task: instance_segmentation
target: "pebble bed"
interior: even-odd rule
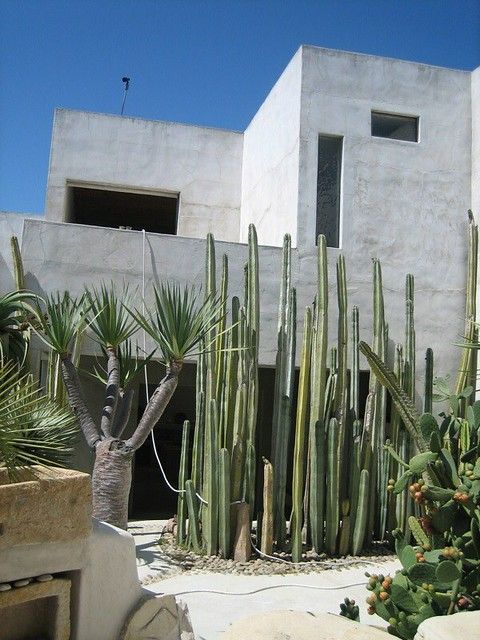
[[[361,556],[357,557],[351,556],[333,558],[310,551],[303,554],[303,561],[299,563],[292,563],[290,553],[274,553],[275,560],[261,557],[254,551],[249,562],[239,562],[232,559],[224,559],[217,556],[209,556],[197,554],[176,544],[175,538],[172,533],[163,533],[158,539],[156,551],[161,555],[164,565],[163,578],[169,577],[183,573],[196,574],[215,573],[237,575],[280,575],[316,573],[328,570],[340,570],[355,567],[364,567],[368,572],[368,566],[391,560],[395,557],[394,553],[384,545],[378,544]],[[159,580],[158,574],[154,576],[148,576],[142,581],[145,585]]]

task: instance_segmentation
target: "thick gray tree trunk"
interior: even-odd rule
[[[92,478],[93,500],[93,516],[110,524],[126,530],[128,522],[128,505],[132,474],[132,465],[133,451],[125,448],[123,440],[107,439],[96,444],[96,452]]]

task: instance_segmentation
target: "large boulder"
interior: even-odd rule
[[[343,617],[327,613],[315,614],[309,612],[291,611],[285,610],[266,613],[260,613],[233,623],[229,629],[220,636],[222,640],[360,640],[387,640],[392,637],[384,630],[354,622]]]
[[[150,640],[154,638],[160,640],[195,640],[186,604],[176,600],[174,596],[168,595],[146,596],[140,600],[127,619],[120,640]]]
[[[421,623],[418,628],[415,640],[457,640],[461,639],[470,640],[480,640],[480,611],[456,613],[450,616],[441,616],[430,618]]]

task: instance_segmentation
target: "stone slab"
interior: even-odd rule
[[[441,616],[425,620],[418,628],[415,640],[457,640],[461,639],[476,640],[480,640],[480,611],[456,613],[450,616]]]
[[[39,543],[61,542],[87,538],[91,532],[91,522],[92,504],[90,475],[76,471],[49,467],[36,466],[20,471],[19,481],[10,482],[5,469],[0,469],[0,551],[16,546]]]
[[[256,615],[234,622],[226,632],[220,635],[221,640],[282,640],[388,640],[390,636],[386,631],[352,621],[340,616],[329,614],[316,614],[308,612],[292,611],[275,611]]]
[[[145,597],[139,602],[128,618],[119,640],[150,640],[155,637],[161,640],[195,640],[186,605],[171,595]]]

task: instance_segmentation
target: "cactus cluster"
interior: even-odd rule
[[[406,536],[399,528],[393,531],[397,553],[403,568],[394,577],[370,576],[367,587],[371,592],[367,599],[370,613],[375,613],[388,621],[390,634],[408,640],[413,638],[420,623],[429,617],[462,611],[480,609],[480,401],[467,408],[468,419],[462,419],[452,410],[438,425],[432,414],[424,414],[418,418],[414,416],[419,428],[418,438],[429,444],[424,451],[413,456],[404,466],[404,472],[399,480],[390,486],[393,493],[409,493],[420,514],[408,518],[409,531]]]
[[[255,228],[252,224],[249,229],[248,249],[249,253],[245,271],[244,301],[242,306],[237,296],[233,298],[228,310],[228,259],[224,254],[222,261],[221,281],[217,290],[215,247],[213,236],[208,235],[205,276],[205,298],[220,298],[221,309],[218,323],[204,339],[203,347],[198,358],[196,384],[196,420],[190,459],[189,452],[188,423],[184,428],[179,476],[179,485],[177,542],[198,552],[229,557],[232,547],[231,505],[240,502],[249,503],[251,515],[254,509],[256,473],[256,453],[255,446],[258,388],[259,289],[258,280],[258,248]],[[231,327],[227,329],[227,315],[231,316]]]
[[[387,435],[407,453],[411,447],[411,434],[404,427],[400,414],[394,412],[392,430],[386,430],[386,392],[379,378],[371,372],[368,398],[364,416],[359,397],[360,314],[358,307],[348,308],[346,263],[342,255],[336,261],[336,308],[338,327],[336,343],[329,348],[328,328],[329,288],[327,250],[325,236],[318,237],[316,290],[313,305],[305,310],[302,344],[298,354],[300,361],[298,389],[295,398],[295,376],[297,320],[296,291],[292,281],[290,235],[284,237],[279,302],[271,451],[257,452],[256,433],[258,391],[259,292],[258,249],[254,225],[249,228],[248,260],[245,266],[243,303],[235,296],[228,309],[228,260],[223,256],[220,287],[216,285],[215,243],[211,234],[207,239],[205,296],[220,296],[223,316],[206,340],[197,367],[196,421],[190,462],[187,455],[188,437],[184,438],[179,483],[181,491],[178,503],[178,543],[200,547],[207,553],[229,556],[234,520],[228,517],[229,503],[248,503],[251,521],[257,520],[257,542],[264,553],[289,550],[297,563],[307,547],[334,555],[357,554],[373,539],[382,539],[395,526],[406,525],[410,511],[397,502],[386,489],[389,476],[401,472],[383,449]],[[413,278],[408,276],[406,291],[406,326],[405,347],[398,347],[397,363],[406,395],[414,397],[415,341],[413,318]],[[388,331],[384,309],[381,266],[378,260],[373,260],[373,350],[382,359],[386,354]],[[259,452],[269,458],[256,470]],[[191,532],[185,523],[195,518]],[[231,328],[227,330],[226,315],[230,316]]]
[[[408,514],[406,526],[392,530],[398,556],[403,568],[393,577],[369,576],[367,588],[371,592],[367,599],[369,613],[375,613],[389,622],[389,633],[405,640],[412,640],[419,624],[429,617],[480,609],[480,401],[472,402],[474,375],[474,349],[476,342],[476,329],[469,329],[475,313],[477,246],[477,227],[471,223],[466,315],[468,327],[455,391],[451,393],[445,380],[433,378],[433,355],[430,349],[427,353],[424,408],[429,410],[420,416],[401,376],[388,369],[383,360],[365,344],[359,344],[378,380],[391,395],[399,419],[411,436],[411,453],[397,438],[392,444],[388,439],[385,448],[398,470],[397,477],[388,480],[387,492],[402,499],[401,509]],[[434,401],[448,403],[448,410],[439,414],[440,422],[431,414]]]

